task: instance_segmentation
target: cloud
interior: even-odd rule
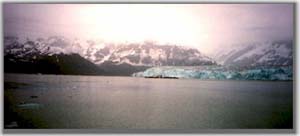
[[[81,38],[86,39],[91,38],[119,42],[125,41],[132,42],[138,42],[146,40],[152,40],[163,43],[173,43],[183,45],[196,47],[205,52],[210,52],[222,45],[269,40],[293,39],[293,16],[293,4],[4,4],[4,31],[5,35],[14,35],[30,37],[41,37],[55,35],[62,35],[69,38]]]

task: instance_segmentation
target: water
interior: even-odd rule
[[[293,82],[244,81],[207,81],[183,79],[151,79],[128,77],[88,76],[34,75],[5,74],[5,96],[6,100],[5,105],[9,105],[12,114],[5,114],[6,123],[13,122],[18,124],[18,127],[25,128],[113,128],[123,129],[125,128],[144,129],[177,129],[181,128],[196,129],[202,128],[206,129],[211,128],[292,128]],[[30,109],[30,105],[35,105],[36,107]]]

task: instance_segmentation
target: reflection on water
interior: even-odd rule
[[[5,88],[5,98],[9,97],[9,106],[16,115],[8,118],[10,122],[17,122],[19,127],[56,128],[156,128],[162,129],[173,128],[284,128],[292,128],[292,115],[293,91],[292,82],[243,81],[209,81],[193,80],[171,79],[150,79],[126,77],[84,76],[31,75],[5,74],[5,79],[6,85],[14,83],[20,83],[24,84],[17,87]],[[27,108],[31,105],[35,105],[35,108]],[[23,108],[19,107],[23,104]],[[5,117],[9,116],[5,113]]]

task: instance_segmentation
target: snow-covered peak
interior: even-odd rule
[[[113,46],[106,45],[105,47],[97,50],[95,48],[94,50],[86,53],[84,57],[90,60],[97,64],[101,64],[106,61],[110,61],[118,64],[127,63],[133,65],[155,66],[159,66],[163,65],[164,66],[169,65],[173,66],[174,65],[178,66],[187,65],[205,65],[214,64],[214,61],[201,53],[196,49],[173,45],[156,45],[152,43],[145,42],[141,44],[139,43],[129,43],[125,44],[125,43]]]

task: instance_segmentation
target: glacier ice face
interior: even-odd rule
[[[167,66],[169,67],[156,67],[150,68],[142,72],[135,73],[131,76],[138,77],[162,77],[162,78],[166,77],[187,78],[198,79],[219,80],[293,80],[293,70],[291,66],[289,67],[264,68],[256,68],[240,70],[234,69],[229,69],[222,67],[218,66],[212,67],[213,66],[205,67],[173,67]]]

